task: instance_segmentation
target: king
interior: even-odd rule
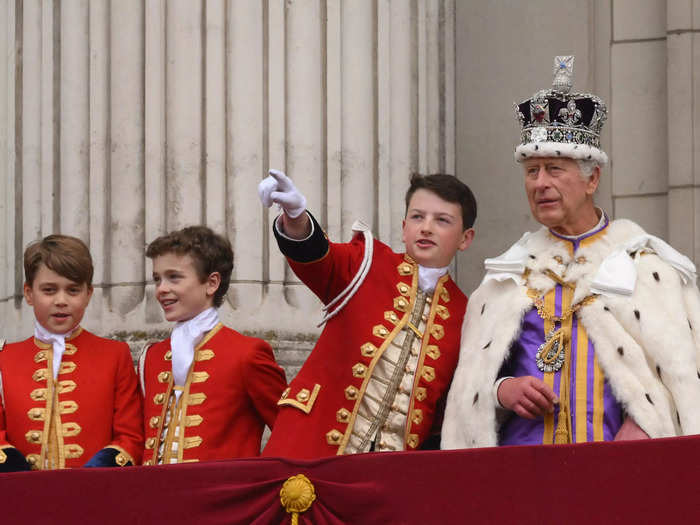
[[[608,111],[597,96],[572,92],[573,57],[555,57],[553,88],[539,91],[515,107],[522,137],[514,158],[522,166],[524,186],[533,218],[543,226],[535,233],[527,233],[501,256],[485,261],[486,276],[469,301],[461,342],[460,358],[448,397],[442,433],[442,449],[503,445],[544,444],[655,438],[700,433],[700,373],[698,369],[700,334],[700,301],[694,264],[661,239],[651,235],[630,220],[610,220],[606,212],[594,204],[594,195],[608,158],[600,145],[600,132]]]

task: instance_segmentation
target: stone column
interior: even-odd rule
[[[235,266],[228,299],[220,311],[225,322],[236,329],[270,339],[293,374],[318,334],[319,303],[288,270],[269,231],[276,212],[261,208],[255,188],[271,166],[286,171],[308,197],[309,206],[334,240],[348,240],[353,220],[364,219],[380,238],[400,250],[404,193],[411,171],[453,171],[455,163],[454,106],[454,0],[260,0],[89,0],[0,0],[0,164],[7,175],[0,179],[0,336],[13,341],[32,333],[32,311],[21,304],[22,253],[28,242],[56,231],[78,236],[89,244],[95,261],[95,293],[83,324],[95,332],[132,341],[136,354],[147,339],[163,337],[169,328],[154,297],[150,262],[143,256],[146,244],[162,233],[191,223],[204,223],[229,236],[235,250]]]
[[[696,261],[697,265],[700,259],[700,181],[700,101],[697,97],[700,92],[700,42],[698,35],[700,28],[700,3],[696,0],[668,1],[667,6],[666,31],[668,108],[669,131],[668,136],[668,182],[669,186],[668,221],[670,242],[678,249]]]
[[[650,233],[668,238],[668,135],[675,124],[668,119],[666,72],[667,68],[666,15],[666,0],[641,2],[614,0],[612,4],[612,17],[610,126],[612,161],[610,170],[612,175],[613,212],[615,217],[626,217],[638,223]]]

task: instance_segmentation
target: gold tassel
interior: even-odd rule
[[[569,443],[569,433],[567,427],[567,416],[566,418],[564,407],[560,407],[560,410],[558,416],[558,420],[557,427],[555,431],[555,437],[554,444],[565,444]]]
[[[565,359],[560,380],[560,398],[558,419],[554,442],[556,444],[567,444],[571,442],[570,421],[569,415],[570,409],[570,366],[572,349],[565,353]],[[571,329],[569,323],[564,325],[561,330],[562,333],[561,338],[560,348],[571,341],[570,333]]]

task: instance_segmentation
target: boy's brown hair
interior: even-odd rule
[[[91,288],[94,270],[92,258],[88,248],[83,241],[75,237],[57,234],[53,234],[31,243],[26,248],[24,254],[24,270],[26,283],[31,287],[41,264],[44,264],[47,268],[72,281],[79,284],[85,284]]]
[[[189,255],[192,259],[200,282],[204,283],[212,273],[218,272],[221,277],[221,282],[213,297],[213,303],[216,308],[220,306],[229,287],[233,264],[233,253],[231,245],[228,239],[214,232],[206,226],[190,226],[159,237],[149,244],[146,251],[146,256],[152,259],[169,253],[173,253],[180,256]]]
[[[448,202],[459,204],[462,211],[463,230],[467,230],[473,226],[476,219],[477,209],[476,199],[468,186],[452,175],[444,174],[433,174],[424,176],[419,174],[412,174],[410,181],[410,185],[405,197],[406,211],[407,212],[410,201],[414,193],[419,189],[425,189],[434,193],[442,199]]]

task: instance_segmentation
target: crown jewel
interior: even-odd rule
[[[572,93],[574,56],[557,56],[554,60],[552,89],[538,91],[530,98],[515,106],[516,117],[521,127],[521,143],[516,149],[516,161],[532,156],[553,156],[557,155],[583,159],[594,159],[605,165],[607,157],[600,147],[600,131],[607,117],[607,110],[603,101],[595,95],[584,93]]]

